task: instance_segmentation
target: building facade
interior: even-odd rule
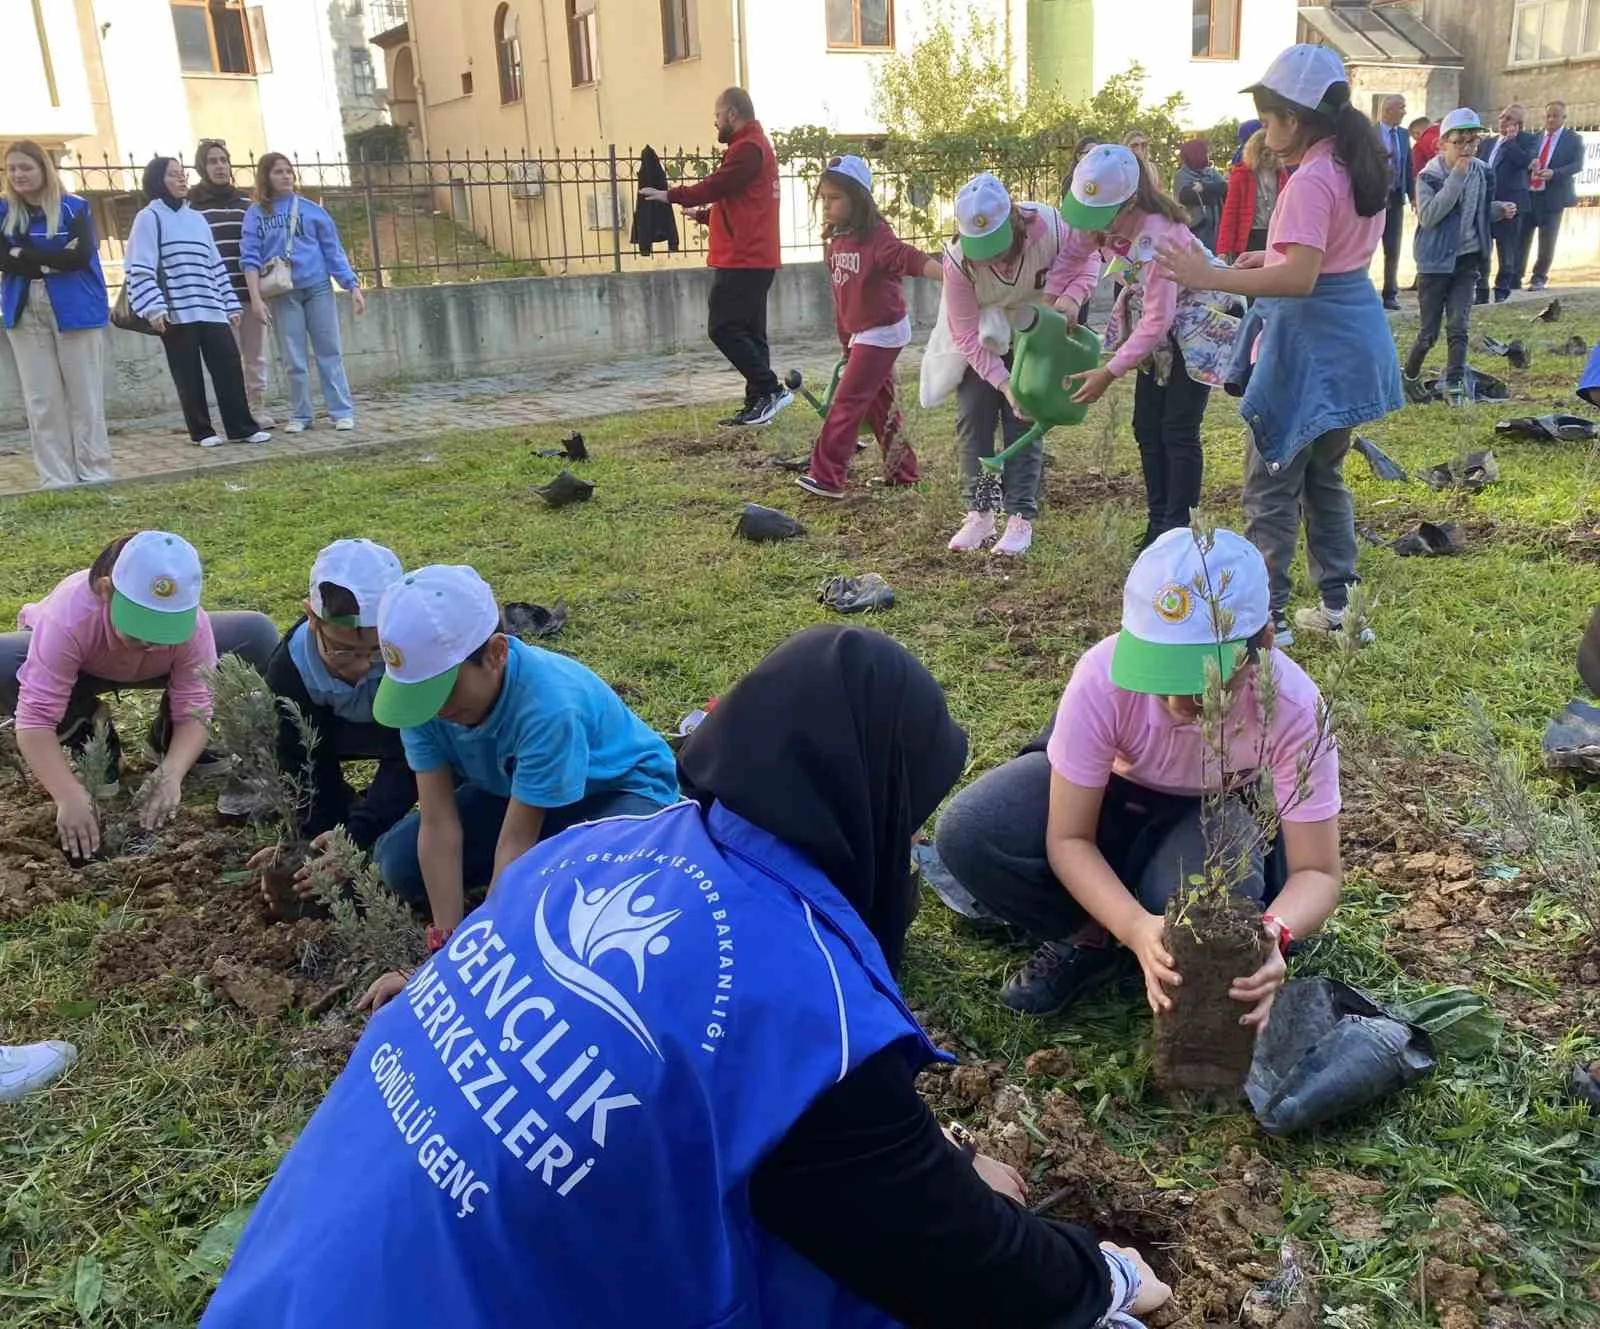
[[[325,0],[101,0],[0,0],[0,24],[25,47],[0,84],[0,139],[33,138],[62,155],[65,164],[141,163],[159,152],[189,158],[199,137],[224,138],[237,161],[274,149],[308,160],[343,156],[339,103]]]

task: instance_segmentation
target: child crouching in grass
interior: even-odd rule
[[[1262,1025],[1286,973],[1284,955],[1291,940],[1319,931],[1339,903],[1342,875],[1339,840],[1340,787],[1337,749],[1318,723],[1324,705],[1316,684],[1292,659],[1275,650],[1267,567],[1261,553],[1235,532],[1218,530],[1208,553],[1188,529],[1166,532],[1139,556],[1125,582],[1121,631],[1091,648],[1077,661],[1047,737],[956,795],[939,820],[936,845],[946,867],[984,908],[1029,935],[1038,949],[1002,989],[1002,1000],[1015,1011],[1052,1015],[1125,974],[1140,972],[1151,1008],[1168,1008],[1167,987],[1181,979],[1163,942],[1165,909],[1185,881],[1205,870],[1209,843],[1247,845],[1247,868],[1231,889],[1262,908],[1263,927],[1279,946],[1256,973],[1236,975],[1231,993],[1246,1024]],[[1218,666],[1228,697],[1224,763],[1200,723],[1208,660]],[[1250,804],[1265,772],[1277,802],[1281,847],[1260,844],[1260,825]],[[1230,641],[1217,643],[1211,605],[1195,586],[1216,587],[1216,609],[1228,615]],[[1206,795],[1216,793],[1225,773],[1237,793],[1209,814]],[[1261,674],[1271,671],[1273,704],[1263,719]]]
[[[842,499],[861,424],[868,423],[882,451],[885,485],[916,484],[921,474],[898,404],[894,371],[901,349],[911,342],[911,326],[900,281],[905,276],[942,280],[943,263],[899,239],[879,212],[872,197],[870,169],[859,155],[834,156],[821,176],[815,196],[823,211],[826,228],[826,263],[831,278],[837,330],[847,359],[806,472],[796,482],[809,493],[829,499]]]
[[[300,825],[290,830],[320,853],[334,829],[342,825],[356,848],[369,853],[381,835],[407,814],[416,803],[416,779],[407,762],[400,733],[375,722],[372,707],[385,670],[376,625],[383,594],[404,575],[400,559],[386,547],[363,539],[340,539],[322,550],[313,564],[304,615],[284,635],[266,668],[266,681],[276,697],[294,703],[316,736],[309,764],[298,725],[280,713],[276,753],[279,769],[296,777],[310,776],[302,799]],[[345,762],[376,761],[375,777],[359,793],[344,779]],[[249,861],[250,868],[264,868],[275,860],[277,846],[268,846]],[[311,894],[309,865],[296,872],[296,893]]]
[[[385,594],[378,615],[378,634],[386,670],[373,702],[375,720],[400,731],[406,756],[417,777],[418,808],[378,839],[372,856],[384,882],[396,895],[430,911],[429,949],[438,949],[463,918],[465,890],[492,888],[506,868],[536,843],[578,823],[625,815],[649,815],[679,800],[676,767],[666,743],[646,726],[597,675],[578,662],[505,635],[495,594],[471,567],[431,565],[406,576]]]
[[[93,799],[73,771],[70,757],[81,753],[99,721],[106,722],[111,743],[111,778],[115,778],[121,750],[101,697],[128,688],[163,688],[163,704],[148,738],[161,760],[141,796],[140,825],[149,830],[173,820],[186,779],[197,766],[216,767],[206,751],[211,694],[207,677],[222,653],[236,654],[263,670],[278,634],[270,619],[256,612],[207,613],[200,607],[203,573],[198,553],[182,536],[152,529],[111,541],[88,568],[65,577],[42,601],[21,608],[18,633],[0,635],[0,713],[15,715],[19,753],[55,803],[58,835],[63,849],[74,859],[88,859],[100,850],[100,832]]]

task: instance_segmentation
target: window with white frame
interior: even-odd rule
[[[1517,0],[1513,20],[1511,62],[1519,64],[1586,56],[1600,56],[1600,0]]]

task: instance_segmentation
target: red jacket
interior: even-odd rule
[[[842,343],[847,345],[852,334],[899,323],[906,315],[906,304],[900,278],[921,276],[931,260],[928,254],[900,240],[886,221],[880,221],[868,237],[859,240],[853,233],[831,237],[826,244],[826,263],[831,279],[836,315],[836,326]]]
[[[1229,176],[1227,192],[1219,227],[1216,251],[1218,255],[1236,256],[1248,250],[1250,232],[1254,227],[1257,187],[1256,172],[1250,167],[1242,162],[1232,168]],[[1288,172],[1280,167],[1278,174],[1278,186],[1280,193],[1288,180]]]
[[[1419,173],[1438,153],[1438,143],[1440,135],[1440,123],[1434,123],[1424,130],[1413,146],[1412,151],[1413,173]]]
[[[711,205],[708,265],[713,268],[777,269],[780,265],[779,197],[780,183],[775,153],[759,122],[751,120],[734,135],[717,170],[696,184],[670,188],[668,202],[691,207]]]

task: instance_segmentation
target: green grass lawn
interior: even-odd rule
[[[1585,901],[1573,880],[1536,872],[1490,791],[1474,700],[1502,757],[1535,772],[1544,723],[1580,690],[1572,659],[1591,604],[1600,599],[1600,453],[1591,445],[1499,444],[1491,429],[1501,415],[1581,409],[1570,393],[1581,363],[1539,351],[1573,331],[1600,336],[1600,301],[1573,312],[1552,328],[1527,322],[1528,304],[1478,314],[1473,331],[1525,336],[1537,351],[1509,410],[1410,408],[1368,432],[1414,475],[1468,447],[1494,446],[1504,477],[1480,496],[1378,482],[1352,457],[1359,522],[1388,539],[1421,517],[1464,522],[1473,546],[1459,559],[1401,559],[1371,543],[1361,549],[1378,638],[1352,671],[1353,717],[1346,736],[1347,902],[1298,969],[1344,977],[1384,1001],[1408,1001],[1444,984],[1470,984],[1509,1017],[1497,1052],[1443,1062],[1432,1080],[1304,1140],[1268,1140],[1242,1115],[1181,1112],[1148,1089],[1149,1017],[1141,1003],[1113,997],[1042,1023],[1011,1016],[995,993],[1019,952],[975,939],[930,900],[917,925],[906,984],[913,1003],[953,1045],[1038,1099],[1054,1093],[1116,1153],[1105,1163],[1171,1201],[1170,1256],[1193,1284],[1218,1282],[1206,1262],[1274,1265],[1279,1230],[1299,1238],[1320,1276],[1328,1323],[1349,1326],[1581,1323],[1594,1318],[1600,1132],[1561,1092],[1572,1061],[1600,1048]],[[407,450],[256,465],[201,479],[17,499],[0,506],[0,620],[125,531],[157,525],[187,534],[206,558],[209,606],[264,608],[285,624],[296,611],[312,555],[331,538],[360,534],[392,545],[407,563],[472,562],[505,599],[567,600],[572,620],[555,645],[598,670],[658,729],[729,686],[787,633],[825,618],[814,591],[831,574],[879,571],[898,591],[900,604],[877,621],[930,665],[971,737],[971,774],[1003,761],[1046,723],[1077,655],[1118,624],[1121,584],[1144,513],[1124,398],[1049,440],[1048,500],[1032,555],[1018,565],[943,551],[958,518],[950,410],[908,413],[929,477],[919,491],[868,490],[869,456],[846,503],[807,500],[768,458],[805,452],[817,422],[800,404],[758,439],[717,432],[711,412],[661,412],[585,423],[596,495],[588,505],[550,513],[526,493],[560,467],[530,455],[563,429],[444,436]],[[344,1014],[253,1022],[175,959],[120,984],[95,962],[113,932],[142,938],[164,921],[132,868],[67,897],[0,911],[0,1036],[72,1038],[83,1061],[58,1089],[0,1110],[0,1321],[10,1326],[193,1324],[238,1224],[339,1064],[355,1028]],[[1207,517],[1236,525],[1242,439],[1233,405],[1218,397],[1207,420]],[[1244,1187],[1268,1212],[1245,1224],[1244,1256],[1185,1241],[1184,1206]],[[49,838],[49,817],[12,782],[0,818],[0,900],[35,870],[17,835]],[[734,516],[747,498],[801,514],[808,538],[761,548],[732,539]],[[1594,805],[1582,788],[1532,775],[1535,797]],[[1417,857],[1460,852],[1477,864],[1463,881]],[[1313,641],[1294,648],[1314,676],[1327,673],[1331,649]],[[984,1123],[992,1100],[932,1091]],[[243,838],[216,865],[231,883],[248,848]],[[1202,1323],[1179,1280],[1180,1324]],[[1040,1187],[1060,1159],[1034,1157]]]

